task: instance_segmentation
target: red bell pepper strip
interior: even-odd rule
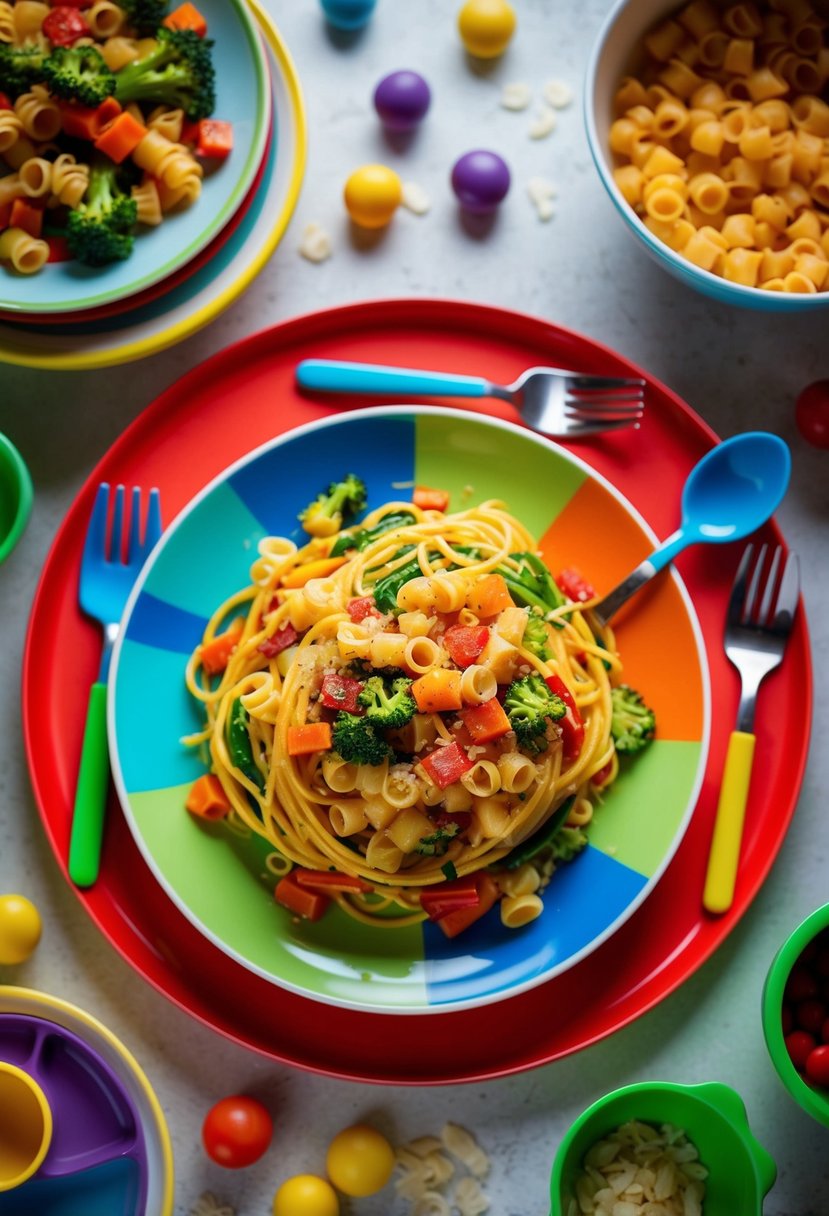
[[[299,635],[294,627],[289,623],[274,632],[274,634],[260,642],[257,647],[258,651],[268,658],[274,657],[297,642]]]
[[[67,238],[63,236],[46,236],[46,240],[49,248],[49,252],[47,258],[47,263],[60,263],[73,260],[73,256],[69,248]]]
[[[79,38],[90,36],[91,32],[89,24],[76,7],[66,4],[61,4],[52,8],[48,14],[44,17],[41,28],[43,33],[53,45],[63,47],[72,46]]]
[[[324,894],[304,888],[298,883],[293,871],[281,878],[275,889],[274,894],[276,901],[301,918],[313,921],[319,920],[329,906],[330,900]]]
[[[0,110],[9,110],[14,108],[11,100],[6,93],[0,91]]]
[[[586,602],[596,597],[596,591],[576,567],[569,567],[562,570],[556,578],[556,582],[561,590],[570,600],[580,603]]]
[[[502,705],[495,697],[488,701],[462,711],[459,715],[472,740],[476,744],[485,743],[501,737],[509,732],[512,728],[510,721]]]
[[[300,867],[292,871],[292,876],[300,887],[325,894],[342,893],[368,893],[373,890],[372,885],[357,876],[343,874],[332,871],[316,871]]]
[[[562,679],[557,675],[551,675],[544,680],[553,693],[559,696],[566,706],[567,711],[564,717],[558,720],[557,724],[562,733],[563,753],[563,758],[567,761],[573,760],[579,756],[583,745],[585,732],[582,718],[572,694]]]
[[[343,710],[353,714],[359,712],[361,708],[357,699],[363,688],[363,682],[328,671],[323,677],[320,696],[321,704],[328,708]]]
[[[450,911],[438,921],[439,926],[447,937],[454,938],[487,913],[493,907],[500,897],[500,891],[494,879],[486,873],[481,873],[476,876],[476,886],[478,901],[476,905]]]
[[[480,901],[476,875],[467,876],[424,888],[420,896],[421,906],[431,920],[438,921],[453,912],[477,907]]]
[[[456,741],[444,746],[438,747],[422,759],[421,764],[431,782],[440,789],[444,789],[460,779],[463,774],[473,767],[473,763]]]
[[[475,663],[483,651],[489,639],[490,632],[488,626],[466,626],[454,625],[445,631],[442,641],[443,646],[458,667],[465,668]]]

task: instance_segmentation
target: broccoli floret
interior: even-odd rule
[[[381,765],[387,757],[393,756],[392,748],[377,733],[373,724],[364,716],[358,716],[341,710],[335,719],[332,730],[332,748],[346,761],[358,764]]]
[[[42,73],[51,93],[68,100],[76,101],[94,109],[115,92],[115,74],[110,70],[99,51],[93,46],[57,46],[42,64]]]
[[[504,702],[504,708],[520,745],[530,752],[537,753],[544,751],[549,743],[546,737],[548,719],[557,720],[566,715],[566,705],[560,697],[552,692],[541,676],[534,673],[514,681],[508,688]]]
[[[549,628],[541,616],[535,613],[530,612],[521,643],[524,647],[543,661],[547,661],[553,656],[549,646]]]
[[[82,202],[67,215],[66,234],[69,248],[74,257],[88,265],[99,266],[129,257],[134,241],[132,230],[137,218],[137,206],[135,200],[121,189],[118,183],[116,166],[104,158],[92,162],[88,187]]]
[[[551,847],[553,862],[564,863],[569,862],[585,848],[588,842],[587,834],[579,827],[562,826],[554,836]]]
[[[634,754],[642,750],[653,737],[656,723],[654,712],[647,706],[640,693],[624,683],[611,690],[612,715],[611,720],[611,733],[618,753]]]
[[[167,11],[167,0],[120,0],[120,6],[128,15],[129,24],[141,33],[154,33],[161,25],[162,20]]]
[[[46,58],[46,50],[36,45],[25,45],[17,47],[4,43],[0,43],[0,90],[8,94],[12,99],[29,90],[32,84],[38,82],[42,77],[41,69]]]
[[[365,483],[354,474],[347,474],[341,481],[333,483],[303,510],[298,517],[305,531],[314,536],[321,537],[332,536],[341,529],[346,518],[350,518],[365,508],[367,495]]]
[[[365,708],[365,717],[372,725],[385,729],[399,729],[411,720],[416,711],[416,704],[410,693],[411,681],[403,675],[389,680],[379,675],[373,675],[367,681],[363,689],[358,696],[358,703]]]
[[[134,102],[149,102],[183,109],[190,119],[199,120],[211,114],[215,105],[215,73],[210,54],[213,41],[202,38],[191,30],[171,30],[161,27],[156,34],[157,44],[148,54],[129,63],[116,74],[115,96],[123,104]]]

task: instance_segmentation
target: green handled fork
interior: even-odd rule
[[[90,887],[98,877],[110,772],[107,736],[107,681],[111,656],[129,594],[147,557],[162,534],[159,490],[153,489],[149,492],[143,538],[141,532],[141,488],[133,487],[128,527],[124,516],[125,488],[119,485],[113,493],[106,482],[98,488],[86,536],[80,572],[79,601],[83,611],[101,624],[104,632],[104,643],[98,675],[90,690],[73,814],[68,864],[69,875],[78,886]],[[112,518],[109,528],[110,502]]]

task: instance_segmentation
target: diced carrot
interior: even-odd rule
[[[48,236],[46,239],[49,249],[47,260],[48,263],[60,263],[73,260],[73,256],[69,248],[67,238],[63,236]]]
[[[165,27],[172,30],[190,30],[202,37],[206,36],[208,27],[205,17],[189,0],[185,1],[164,18],[161,23]]]
[[[510,595],[505,581],[499,573],[493,573],[486,576],[471,589],[467,595],[467,606],[478,616],[482,618],[489,618],[509,607],[514,607],[514,603]]]
[[[195,781],[188,794],[185,804],[186,809],[196,816],[210,820],[216,820],[224,817],[231,810],[231,805],[217,776],[213,774],[204,774]]]
[[[300,867],[291,872],[300,887],[325,893],[368,893],[373,890],[372,885],[357,876],[344,874],[333,871],[316,871]]]
[[[9,227],[22,229],[34,238],[39,238],[42,232],[43,218],[43,207],[35,205],[31,200],[23,198],[17,198],[12,201],[9,223]]]
[[[276,901],[298,916],[311,921],[316,921],[325,913],[330,901],[326,896],[319,892],[304,888],[298,884],[293,871],[283,877],[277,885],[274,892]]]
[[[484,743],[503,736],[512,729],[509,719],[498,699],[494,697],[488,701],[465,710],[461,712],[460,716],[475,744]]]
[[[116,164],[122,163],[135,149],[148,133],[148,128],[134,118],[129,112],[123,111],[106,126],[94,141],[95,148],[107,156]]]
[[[449,491],[422,486],[416,486],[412,496],[413,504],[423,510],[433,510],[445,512],[449,504],[450,498]]]
[[[478,876],[477,885],[479,900],[474,907],[463,908],[452,911],[438,921],[439,926],[447,937],[454,938],[464,930],[487,913],[493,907],[500,897],[500,891],[495,881],[490,875],[483,873]]]
[[[329,750],[332,742],[331,725],[327,722],[317,722],[293,726],[289,726],[287,730],[287,747],[289,755],[294,756]]]
[[[10,226],[10,222],[12,202],[10,201],[1,205],[0,206],[0,231],[2,231]]]
[[[326,577],[335,571],[346,562],[348,558],[344,556],[320,558],[295,567],[284,575],[281,580],[281,586],[288,588],[297,588],[305,585],[310,579]]]
[[[461,686],[461,672],[447,668],[433,668],[412,683],[411,694],[415,701],[420,712],[427,713],[456,710],[462,707]]]
[[[201,665],[208,674],[217,674],[225,669],[233,651],[238,644],[243,631],[244,623],[243,618],[237,618],[225,631],[213,637],[211,641],[201,646],[199,654]]]
[[[223,160],[227,158],[233,149],[233,128],[231,123],[227,121],[214,119],[201,119],[198,124],[198,131],[196,143],[196,155],[203,159],[212,159]]]
[[[113,97],[109,97],[96,108],[85,107],[69,101],[58,100],[57,104],[60,108],[64,133],[70,137],[83,139],[91,142],[98,138],[104,128],[122,112],[121,104]]]

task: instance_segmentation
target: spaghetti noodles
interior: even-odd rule
[[[500,899],[503,923],[517,927],[540,913],[540,891],[551,873],[550,854],[533,846],[551,826],[586,826],[602,788],[615,778],[617,763],[611,728],[613,687],[622,672],[612,633],[591,617],[590,607],[564,595],[538,557],[535,539],[498,501],[451,513],[390,501],[367,515],[359,526],[312,538],[299,548],[290,538],[266,537],[251,568],[251,583],[219,607],[186,668],[187,686],[206,711],[206,729],[186,742],[208,744],[214,786],[224,809],[269,841],[290,869],[276,890],[279,901],[312,918],[320,911],[297,894],[331,895],[354,917],[395,926],[432,916],[451,934]]]

